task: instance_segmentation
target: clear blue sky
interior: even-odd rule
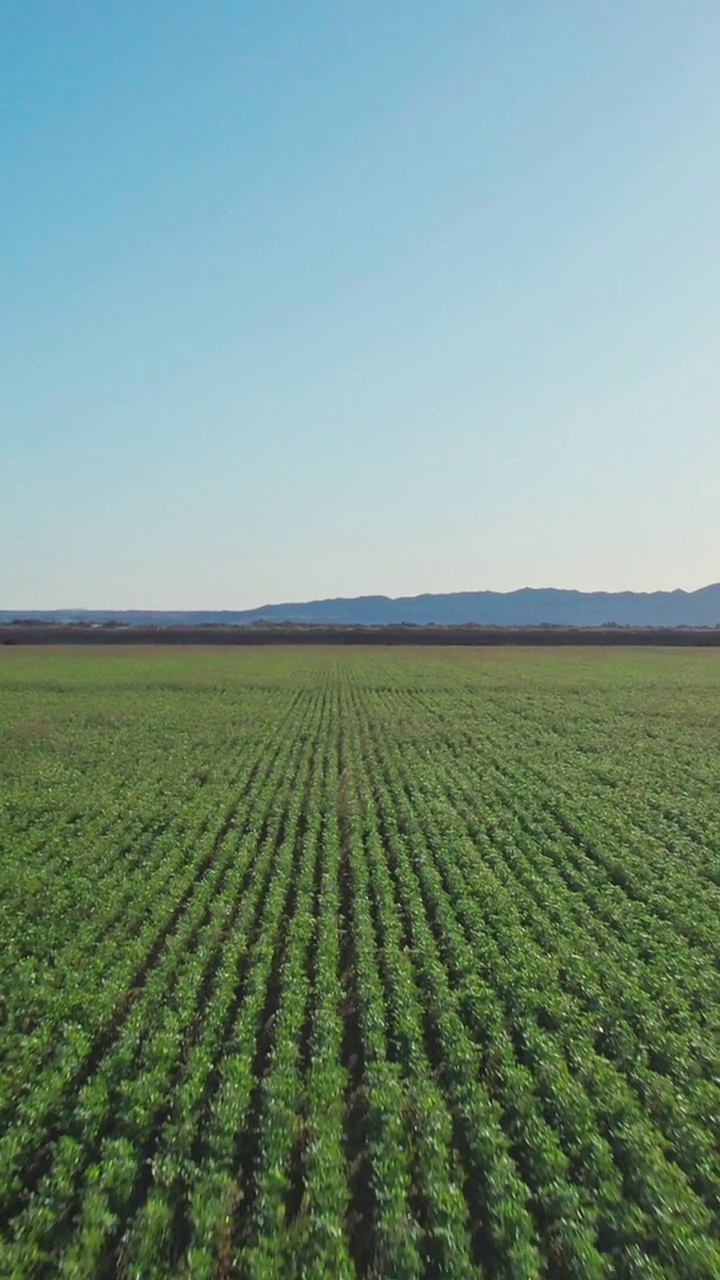
[[[551,585],[591,589],[695,587],[720,578],[720,5],[714,0],[327,0],[245,3],[234,0],[7,0],[0,9],[0,361],[0,607],[238,607],[325,596]]]

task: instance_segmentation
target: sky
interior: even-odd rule
[[[720,579],[720,7],[715,0],[302,0],[72,0],[4,0],[0,19],[0,608],[245,608],[279,600],[545,586],[614,590],[692,589]]]

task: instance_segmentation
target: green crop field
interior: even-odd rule
[[[464,1280],[597,1280],[601,1277],[719,1280],[720,1270],[720,653],[694,650],[128,649],[0,649],[0,1276],[9,1277],[165,1278]]]

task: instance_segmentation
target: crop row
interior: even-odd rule
[[[97,656],[58,655],[53,679],[14,654],[0,724],[6,735],[0,825],[6,873],[0,887],[0,921],[7,931],[0,960],[0,1275],[261,1280],[392,1277],[396,1280],[715,1280],[720,1273],[720,897],[713,798],[719,772],[701,746],[714,734],[715,666],[691,667],[686,653],[643,665],[643,656],[529,655],[310,652],[117,655],[105,678]],[[659,719],[659,680],[665,674],[668,693]]]

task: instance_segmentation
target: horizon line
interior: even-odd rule
[[[336,595],[291,600],[285,599],[274,602],[266,601],[260,605],[241,607],[183,607],[127,606],[118,608],[86,605],[50,607],[27,607],[15,610],[11,608],[0,607],[0,614],[71,613],[186,613],[254,613],[269,608],[298,607],[317,604],[341,602],[353,603],[364,600],[379,600],[393,602],[424,599],[430,597],[453,597],[471,595],[511,596],[526,592],[546,592],[569,593],[585,596],[610,596],[623,595],[640,596],[673,595],[677,594],[692,595],[720,586],[720,580],[691,589],[681,587],[637,590],[626,588],[612,590],[546,586],[538,587],[525,586],[504,591],[487,588],[468,589],[453,591],[425,591],[409,595],[391,595],[369,592],[351,596]]]

